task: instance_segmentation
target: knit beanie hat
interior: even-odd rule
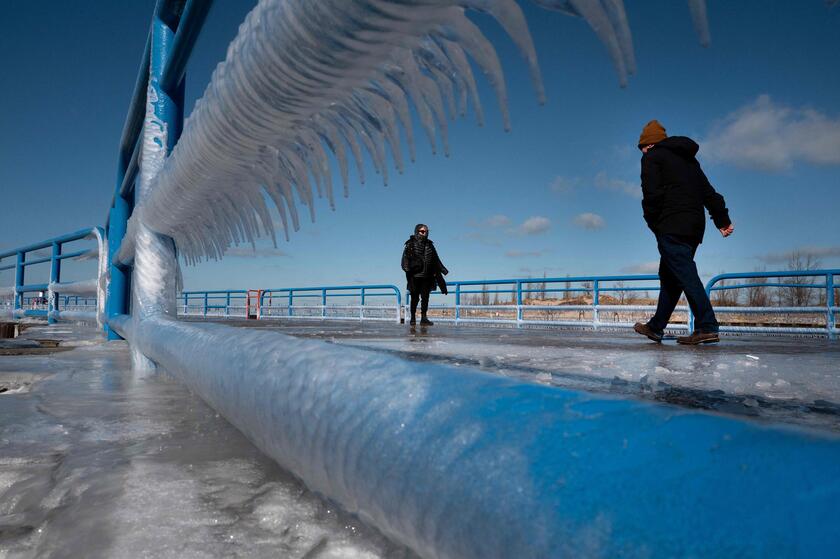
[[[641,133],[638,144],[639,149],[640,149],[648,145],[655,144],[667,138],[666,129],[656,120],[650,120],[644,127]]]

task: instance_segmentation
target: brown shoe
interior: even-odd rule
[[[658,343],[662,342],[663,335],[652,330],[648,325],[644,323],[639,322],[634,325],[634,331],[649,338],[649,339]]]
[[[681,336],[677,337],[677,342],[681,344],[690,345],[695,345],[709,343],[716,343],[720,341],[719,334],[716,332],[704,332],[696,331],[688,336]]]

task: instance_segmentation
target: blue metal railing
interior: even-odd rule
[[[395,285],[378,284],[370,285],[302,287],[262,289],[259,298],[259,319],[307,318],[341,320],[350,319],[399,322],[402,303],[400,290]],[[247,290],[210,290],[206,291],[185,291],[180,294],[182,316],[198,316],[220,318],[244,318],[246,312]],[[334,303],[335,299],[353,301],[343,304]]]
[[[790,333],[825,334],[834,339],[839,334],[836,316],[840,309],[835,295],[840,285],[834,278],[840,275],[840,269],[823,269],[816,270],[733,273],[721,274],[712,278],[706,285],[706,291],[711,296],[713,292],[721,293],[733,290],[760,290],[770,288],[776,290],[780,304],[776,306],[763,305],[743,306],[715,306],[716,313],[723,314],[744,313],[768,315],[814,315],[825,316],[825,327],[817,328],[799,325],[777,326],[743,326],[727,325],[720,327],[723,332],[735,332]],[[812,290],[823,290],[822,298],[817,305],[810,305]],[[724,282],[733,280],[758,280],[753,282],[728,285]],[[822,283],[811,283],[810,279],[822,279]],[[788,279],[786,282],[768,280],[777,278]],[[801,281],[807,277],[810,281]]]
[[[112,257],[109,267],[109,280],[106,315],[109,319],[128,312],[130,299],[129,292],[132,263],[115,261],[112,256],[118,254],[127,229],[127,222],[133,211],[135,202],[134,188],[139,169],[142,129],[146,110],[147,90],[151,79],[170,102],[172,113],[168,150],[172,148],[179,138],[183,123],[184,76],[187,62],[212,4],[212,0],[157,0],[127,116],[123,128],[120,143],[114,194],[106,222],[109,253]],[[165,60],[163,67],[157,75],[152,75],[152,60]],[[117,333],[106,327],[109,339],[120,339]]]
[[[430,308],[436,321],[457,323],[513,324],[517,326],[540,325],[599,328],[631,328],[642,312],[653,312],[656,307],[646,295],[647,304],[634,304],[635,294],[643,292],[659,293],[658,275],[622,275],[456,281],[448,282],[449,295],[445,296],[436,291]],[[716,276],[706,284],[706,293],[760,288],[825,290],[820,305],[734,306],[716,305],[715,310],[721,315],[744,314],[754,316],[756,322],[776,321],[776,325],[723,325],[723,332],[824,334],[833,339],[838,333],[836,292],[840,287],[834,276],[840,276],[840,270],[830,270],[735,273]],[[335,286],[271,289],[263,291],[260,303],[260,318],[311,318],[324,319],[401,320],[401,297],[399,289],[392,285],[367,285],[363,286]],[[245,316],[247,294],[246,290],[218,290],[214,291],[188,291],[181,294],[183,315],[192,316],[241,318]],[[690,331],[693,327],[693,317],[688,305],[680,305],[668,329]],[[790,324],[789,315],[816,315],[826,317],[824,326]],[[385,295],[395,299],[386,305],[371,305],[368,298]],[[358,299],[352,304],[341,305],[331,302],[338,297]],[[765,281],[725,285],[726,281],[758,278]],[[395,309],[392,319],[369,311]],[[403,312],[408,315],[409,294],[405,293]],[[802,278],[824,278],[821,283],[807,283]],[[786,282],[767,282],[767,278],[793,278]]]
[[[54,323],[56,314],[60,308],[58,296],[50,297],[45,305],[35,299],[41,298],[26,297],[26,293],[41,292],[47,293],[51,284],[60,286],[61,276],[61,261],[91,255],[91,249],[80,250],[68,253],[61,251],[64,244],[94,236],[99,233],[100,237],[104,231],[100,228],[89,228],[49,239],[33,244],[13,249],[0,253],[0,264],[6,258],[15,257],[15,263],[0,266],[0,271],[15,269],[15,281],[13,291],[12,316],[17,317],[34,317],[47,318],[50,323]],[[27,267],[50,262],[49,283],[25,283]],[[29,254],[44,249],[50,249],[50,256],[39,256],[32,258]]]

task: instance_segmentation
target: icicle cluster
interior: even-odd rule
[[[522,11],[515,0],[262,0],[248,16],[191,116],[187,119],[181,139],[157,177],[151,195],[132,217],[121,259],[128,260],[140,222],[157,232],[173,237],[186,262],[220,258],[228,247],[268,234],[276,244],[275,227],[265,198],[272,200],[288,240],[290,228],[299,229],[298,201],[305,205],[314,221],[314,196],[326,197],[334,208],[333,181],[330,158],[335,157],[346,197],[348,193],[350,159],[354,162],[363,183],[365,151],[376,169],[388,183],[386,145],[397,171],[403,171],[402,134],[412,161],[416,150],[411,111],[415,111],[433,152],[437,152],[437,137],[448,155],[447,118],[465,114],[470,102],[480,125],[484,117],[470,61],[482,71],[497,95],[505,129],[509,129],[506,88],[501,66],[492,44],[465,15],[466,8],[491,14],[504,28],[527,60],[540,103],[545,98],[535,51]],[[534,0],[537,4],[584,18],[607,46],[623,85],[635,66],[631,37],[622,0]]]

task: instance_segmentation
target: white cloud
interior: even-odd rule
[[[251,258],[264,257],[287,256],[289,254],[277,248],[267,247],[254,248],[250,246],[238,246],[228,249],[225,253],[226,256],[237,258]]]
[[[570,178],[557,175],[549,184],[549,189],[554,192],[563,194],[572,192],[580,182],[580,178]]]
[[[631,274],[657,274],[659,269],[659,261],[652,261],[629,266],[620,269],[622,273]]]
[[[484,220],[483,225],[489,227],[503,227],[509,225],[511,222],[510,218],[506,216],[501,214],[497,214],[488,218]]]
[[[632,182],[616,178],[610,177],[603,171],[597,173],[594,179],[594,185],[597,189],[618,192],[641,200],[642,194],[640,183]]]
[[[840,118],[833,118],[813,109],[805,108],[795,108],[774,103],[768,95],[760,95],[755,101],[736,110],[713,125],[702,144],[702,154],[711,161],[717,161],[767,172],[777,172],[789,169],[798,161],[821,165],[840,165]]]
[[[550,219],[542,216],[532,216],[527,219],[517,228],[517,232],[521,235],[534,235],[544,233],[550,229],[551,225]]]
[[[801,257],[809,257],[813,259],[831,259],[836,257],[840,257],[840,246],[832,246],[828,247],[802,247],[783,252],[770,253],[757,257],[761,260],[769,264],[784,264],[788,263],[792,256],[797,255]]]
[[[595,230],[602,229],[606,224],[604,219],[597,214],[591,213],[582,213],[574,218],[573,223],[579,227],[590,230]]]

